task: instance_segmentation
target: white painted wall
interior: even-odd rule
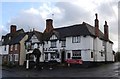
[[[101,61],[99,62],[104,61],[105,61],[105,56],[104,52],[102,57],[101,55],[101,51],[104,51],[103,40],[102,40],[97,37],[97,38],[94,39],[94,51],[95,55],[94,53],[95,58],[94,56],[96,62],[97,61]]]
[[[92,36],[87,36],[85,37],[81,36],[81,38],[80,43],[72,43],[72,37],[66,37],[66,47],[64,48],[66,51],[66,59],[67,57],[67,53],[71,53],[71,58],[72,56],[72,50],[81,50],[81,54],[83,62],[84,61],[95,61],[100,62],[105,61],[105,54],[103,53],[103,56],[101,56],[101,52],[103,52],[104,52],[105,48],[103,44],[103,40],[99,39],[98,37],[96,38],[90,37]],[[107,60],[109,61],[113,61],[114,57],[113,59],[112,48],[112,44],[108,43],[107,44],[107,48],[106,46],[107,50]],[[57,48],[51,48],[54,49],[58,49],[59,51],[63,49],[61,46],[61,41],[57,40]],[[45,49],[50,49],[51,45],[51,42],[50,41],[46,42],[45,40],[45,46],[44,44]],[[54,35],[52,35],[50,39],[56,39],[58,38]],[[93,52],[94,56],[95,57],[91,58],[91,52]]]
[[[107,57],[107,61],[114,61],[114,56],[112,50],[112,44],[108,42],[106,44],[107,48],[106,49]]]
[[[2,55],[10,53],[9,52],[9,45],[6,45],[6,52],[5,49],[5,45],[4,45],[2,46],[1,47],[1,53]]]
[[[35,43],[33,49],[37,48],[38,46],[38,44],[36,43],[41,42],[37,39],[36,35],[33,35],[30,40],[33,42],[31,43]],[[39,49],[41,53],[40,62],[43,62],[44,60],[43,47],[43,45],[39,44]],[[32,49],[32,51],[33,51],[33,50]],[[32,52],[31,51],[31,53],[32,53]]]
[[[66,40],[66,50],[79,50],[77,49],[81,50],[80,49],[82,50],[89,49],[93,50],[93,43],[92,45],[93,41],[93,38],[89,36],[84,37],[82,36],[81,35],[81,39],[80,43],[72,43],[72,37],[67,37]]]
[[[31,38],[32,43],[39,42],[39,41],[35,35],[34,34]]]

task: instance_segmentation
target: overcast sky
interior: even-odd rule
[[[16,2],[12,0],[5,0],[0,3],[0,16],[3,18],[0,18],[0,27],[1,25],[0,32],[1,33],[0,35],[3,35],[9,32],[10,31],[9,29],[11,24],[15,24],[18,26],[17,29],[21,29],[22,27],[25,31],[29,31],[31,29],[36,28],[34,29],[42,32],[45,28],[45,20],[48,18],[52,18],[54,21],[54,27],[63,27],[68,25],[81,24],[83,21],[90,24],[90,25],[94,26],[95,13],[98,13],[98,16],[100,28],[103,32],[103,27],[105,23],[103,22],[107,21],[109,26],[109,34],[110,38],[114,43],[113,48],[116,52],[118,49],[118,0],[71,0],[67,1],[57,0],[56,1],[52,0],[46,0],[48,1],[42,0],[35,0],[31,1],[26,0],[26,2],[22,0],[18,0],[18,2]]]

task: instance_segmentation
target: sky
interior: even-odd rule
[[[17,25],[17,29],[21,29],[22,28],[26,31],[31,31],[29,30],[35,28],[35,30],[43,32],[43,31],[45,28],[45,23],[46,19],[52,18],[53,20],[53,24],[55,28],[60,27],[68,26],[69,25],[80,24],[83,22],[85,22],[93,26],[94,26],[95,14],[96,12],[98,15],[99,23],[99,27],[102,32],[104,32],[104,27],[105,21],[107,21],[109,28],[109,33],[110,41],[111,39],[114,43],[113,48],[116,52],[118,49],[118,0],[65,0],[55,0],[57,1],[51,0],[25,0],[27,1],[21,0],[2,0],[0,3],[0,17],[3,17],[1,18],[0,19],[0,27],[1,25],[0,32],[0,36],[4,35],[9,32],[10,32],[10,26],[11,24],[15,24]]]

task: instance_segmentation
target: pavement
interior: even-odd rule
[[[24,78],[31,77],[35,77],[33,78],[40,77],[50,77],[48,78],[53,77],[51,78],[56,77],[61,77],[59,78],[63,77],[61,78],[68,77],[85,77],[92,78],[94,77],[103,78],[101,79],[106,78],[110,79],[115,78],[120,78],[120,62],[116,62],[114,63],[106,64],[94,67],[85,68],[81,67],[59,67],[51,69],[47,68],[39,69],[31,69],[27,70],[23,67],[18,67],[10,68],[2,67],[2,76],[3,78],[12,77],[26,77]]]

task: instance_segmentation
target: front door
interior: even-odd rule
[[[61,63],[64,63],[65,61],[65,51],[62,51],[61,56]]]

